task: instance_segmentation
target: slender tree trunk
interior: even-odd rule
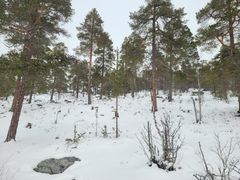
[[[60,97],[61,93],[61,91],[60,90],[56,92],[58,92],[58,100],[60,100],[61,95]]]
[[[156,5],[154,5],[153,13],[152,26],[152,87],[151,91],[153,92],[151,92],[152,98],[152,111],[155,112],[158,110],[157,105],[157,92],[156,92],[157,90],[156,83],[157,85],[156,80],[156,52],[157,54],[156,49]]]
[[[88,85],[87,89],[88,95],[88,103],[89,105],[92,104],[92,100],[91,95],[92,91],[91,93],[91,74],[92,74],[91,70],[92,64],[91,66],[92,62],[92,55],[90,55],[89,69],[88,80]],[[92,49],[91,52],[90,54],[92,54]]]
[[[50,102],[53,102],[54,90],[54,89],[53,87],[51,91]]]
[[[133,85],[130,86],[132,86],[131,89],[131,97],[134,98],[135,96],[134,92]],[[132,81],[131,79],[132,82],[130,83],[133,84],[133,79]]]
[[[116,138],[120,137],[119,136],[119,125],[118,120],[119,116],[118,109],[118,93],[116,96],[116,109],[115,113],[116,125]],[[118,71],[118,62],[119,56],[119,52],[117,49],[117,58],[116,67],[116,71]]]
[[[79,83],[80,79],[78,75],[77,78],[77,82],[76,93],[76,97],[78,100],[79,96]]]
[[[134,83],[135,79],[133,74],[132,77],[130,79],[130,84],[131,88],[130,86],[131,90],[131,97],[134,98],[135,96],[135,81]]]
[[[173,92],[173,74],[172,63],[172,59],[170,59],[170,68],[169,66],[170,75],[169,90],[168,101],[171,102],[173,101],[173,96],[172,98],[173,94],[172,96]]]
[[[31,88],[29,96],[28,104],[31,104],[32,103],[32,99],[34,90],[34,81],[32,81]]]
[[[89,62],[89,66],[88,81],[88,89],[87,87],[88,95],[88,103],[89,105],[92,104],[91,90],[92,80],[92,65],[93,49],[93,32],[95,21],[94,17],[92,20],[91,34],[90,47]]]
[[[238,110],[239,115],[240,113],[240,94],[238,97],[238,106],[239,104]]]
[[[105,64],[105,49],[104,47],[103,52],[102,67],[101,77],[101,81],[100,94],[100,99],[102,99],[103,93],[103,84],[104,78]]]
[[[199,69],[198,68],[197,75],[198,81],[197,79],[198,83],[198,96],[199,102],[198,100],[199,104],[199,123],[203,122],[202,121],[202,97],[201,92],[202,94],[201,90],[200,75]]]
[[[18,96],[19,93],[21,81],[21,77],[19,75],[17,78],[15,91],[14,96],[14,98],[12,102],[12,107],[11,105],[10,111],[12,111],[13,112],[16,106],[17,102],[17,98],[19,95]]]
[[[50,102],[53,102],[53,98],[55,89],[55,82],[56,80],[54,76],[54,78],[53,87],[51,91]]]

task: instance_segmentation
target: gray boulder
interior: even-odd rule
[[[37,172],[42,173],[50,174],[50,175],[63,173],[64,171],[75,163],[75,161],[79,161],[81,160],[75,157],[66,157],[59,159],[55,159],[53,158],[44,160],[39,163],[36,168],[32,169]]]

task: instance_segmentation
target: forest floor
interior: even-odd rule
[[[203,171],[203,165],[199,153],[198,142],[201,142],[207,161],[217,168],[219,164],[218,160],[213,151],[216,146],[216,135],[219,136],[223,145],[232,139],[237,145],[235,150],[239,156],[240,149],[238,145],[238,141],[240,137],[240,117],[235,117],[235,113],[237,109],[237,98],[230,98],[227,102],[216,99],[210,93],[205,92],[203,96],[203,124],[195,124],[195,118],[191,96],[191,93],[175,94],[173,102],[169,103],[166,99],[166,95],[162,92],[159,93],[158,104],[159,110],[156,115],[158,120],[167,112],[170,116],[172,121],[182,123],[181,133],[184,144],[179,153],[176,166],[177,170],[173,172],[167,172],[155,166],[149,167],[147,164],[148,160],[144,154],[136,136],[139,136],[141,131],[148,121],[153,122],[153,116],[151,112],[150,97],[148,92],[137,93],[135,98],[132,98],[128,95],[119,99],[119,119],[120,137],[116,140],[114,131],[115,127],[114,111],[115,109],[115,100],[106,99],[102,100],[93,99],[93,105],[86,105],[86,97],[82,97],[78,100],[67,94],[62,95],[60,99],[55,103],[49,103],[49,95],[35,95],[32,104],[24,104],[22,114],[20,119],[16,142],[4,143],[12,114],[9,110],[11,103],[11,98],[7,101],[0,100],[0,180],[101,180],[181,180],[194,180],[193,174],[200,173]],[[32,170],[41,161],[48,158],[60,158],[67,156],[75,156],[82,160],[77,162],[63,173],[58,175],[50,175],[38,173]],[[70,144],[65,141],[68,138],[73,138],[74,130],[74,124],[78,133],[85,133],[78,144]],[[96,126],[96,107],[98,107],[98,137],[95,136]],[[104,138],[102,132],[105,124],[109,133],[107,138]],[[26,129],[27,123],[32,123],[32,129]]]

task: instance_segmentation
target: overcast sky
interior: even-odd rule
[[[128,36],[131,32],[129,25],[129,13],[138,10],[141,5],[144,5],[145,0],[72,0],[72,4],[74,9],[75,9],[75,13],[71,21],[65,27],[65,28],[71,36],[67,38],[63,37],[59,39],[64,42],[68,48],[70,54],[74,54],[73,49],[77,47],[79,43],[78,39],[76,37],[77,32],[76,30],[76,26],[79,26],[81,22],[83,22],[86,15],[92,8],[96,8],[101,16],[104,22],[104,30],[109,33],[114,43],[114,47],[120,47],[123,41],[125,36]],[[191,0],[171,0],[175,7],[184,7],[186,14],[187,12],[186,19],[188,20],[188,24],[193,33],[195,34],[198,27],[198,25],[196,21],[195,14],[200,9],[206,5],[209,0],[197,0],[199,1]],[[8,48],[4,44],[4,39],[0,36],[0,53],[4,53],[8,51]],[[201,59],[206,59],[210,57],[210,54],[201,53]]]

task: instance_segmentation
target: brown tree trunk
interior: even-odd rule
[[[54,78],[53,87],[51,91],[50,102],[53,102],[53,98],[55,89],[54,85],[55,87],[55,80],[56,82],[55,78],[54,76]]]
[[[95,21],[94,16],[92,20],[91,34],[90,47],[89,62],[89,66],[88,81],[88,89],[87,87],[88,95],[88,103],[89,105],[92,104],[91,90],[92,80],[92,65],[93,49],[93,32]]]
[[[118,120],[119,116],[118,107],[119,103],[118,102],[118,93],[116,96],[116,109],[115,113],[116,127],[116,138],[120,137],[119,136],[119,124]],[[119,56],[119,52],[117,49],[117,58],[116,67],[116,71],[118,71],[118,64]]]
[[[31,88],[29,96],[29,99],[28,104],[31,104],[32,103],[32,99],[34,90],[34,81],[32,81]]]
[[[169,66],[170,75],[169,90],[168,101],[171,102],[173,101],[172,95],[173,93],[173,76],[172,63],[172,59],[170,59],[170,68]]]
[[[238,97],[238,112],[240,115],[240,94]]]
[[[104,47],[103,54],[103,60],[102,64],[103,62],[101,77],[101,81],[100,94],[100,99],[102,99],[103,93],[103,82],[104,78],[105,64],[105,49]]]
[[[130,80],[130,84],[131,88],[130,86],[131,90],[131,97],[134,98],[135,96],[135,80],[134,76],[136,75],[132,75],[131,79]]]
[[[25,94],[27,81],[28,81],[28,69],[24,69],[24,71],[22,71],[22,76],[20,77],[19,75],[18,79],[19,83],[18,81],[15,94],[14,100],[15,98],[15,103],[13,113],[11,120],[11,123],[8,132],[5,142],[8,142],[12,140],[16,140],[16,136],[19,120],[21,113],[22,108]],[[31,48],[32,46],[28,39],[25,43],[22,56],[24,64],[31,60],[32,54]]]
[[[157,105],[157,89],[156,84],[157,86],[156,77],[156,52],[157,54],[156,49],[156,5],[154,5],[153,10],[152,28],[152,87],[151,91],[152,97],[152,111],[155,112],[158,110]]]
[[[77,82],[76,93],[76,97],[78,100],[79,96],[79,83],[80,79],[78,75],[77,78]]]
[[[237,59],[236,52],[236,47],[234,33],[234,22],[235,24],[234,18],[230,16],[228,21],[229,23],[229,30],[230,46],[230,52],[231,58],[234,64],[235,62],[237,66],[237,68],[240,68],[240,61],[238,57]],[[239,85],[236,90],[238,95],[238,111],[240,114],[240,90]],[[230,13],[232,8],[231,5],[231,0],[228,0],[227,2],[228,10]],[[238,76],[240,75],[236,76],[236,81],[239,82],[240,82],[240,76]]]
[[[21,81],[21,77],[19,75],[17,78],[15,91],[14,96],[14,97],[11,108],[10,109],[11,112],[13,112],[16,106],[17,102],[17,98],[19,95],[18,96],[19,93]]]
[[[8,142],[12,140],[16,140],[16,136],[17,130],[18,125],[21,112],[23,104],[24,97],[25,93],[26,79],[26,78],[27,77],[23,76],[20,83],[19,88],[19,93],[17,93],[16,100],[16,105],[14,109],[12,117],[10,126],[8,132],[5,142]]]

